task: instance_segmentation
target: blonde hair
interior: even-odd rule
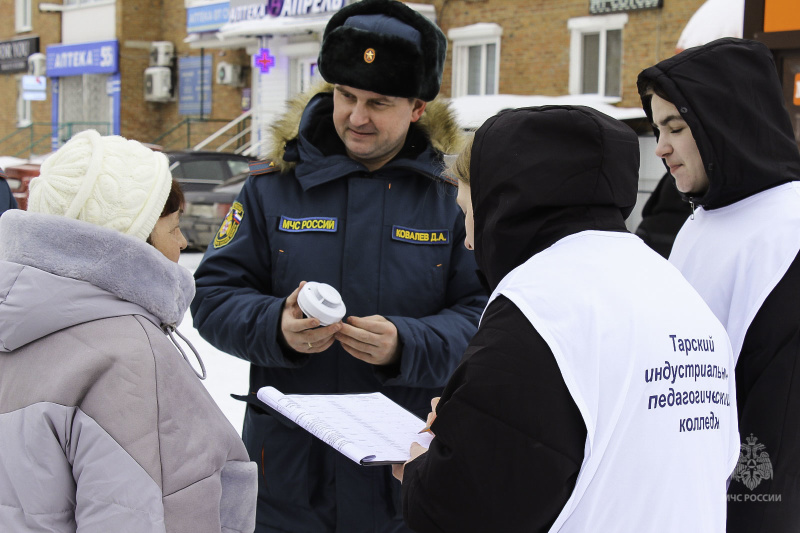
[[[470,172],[471,152],[474,138],[474,134],[469,134],[466,139],[463,147],[457,156],[448,159],[447,164],[447,172],[466,185],[470,185]]]

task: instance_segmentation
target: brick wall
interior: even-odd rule
[[[433,4],[436,8],[438,23],[445,33],[450,29],[481,22],[495,22],[502,27],[499,93],[506,94],[528,94],[559,95],[568,94],[570,33],[566,23],[570,18],[589,16],[589,0],[434,0],[422,3]],[[664,8],[642,11],[627,12],[629,18],[623,32],[623,70],[621,107],[639,106],[635,85],[637,74],[644,68],[674,54],[675,45],[685,24],[704,0],[664,0]],[[452,50],[449,48],[442,88],[443,95],[450,95],[452,76]]]
[[[118,0],[117,32],[120,43],[120,68],[122,83],[122,101],[121,132],[123,136],[146,141],[151,141],[179,123],[188,116],[178,114],[178,102],[160,103],[144,101],[144,71],[149,65],[149,49],[139,48],[141,41],[165,40],[174,43],[176,57],[199,56],[201,51],[183,42],[186,37],[186,10],[183,0]],[[191,144],[195,144],[224,124],[221,120],[230,121],[241,113],[242,88],[221,85],[212,80],[212,110],[204,112],[204,117],[221,121],[191,125]],[[250,59],[243,50],[208,50],[203,53],[213,56],[212,73],[220,61],[247,66]],[[186,148],[186,128],[182,128],[163,140],[167,148]],[[175,79],[177,93],[177,69]]]
[[[503,28],[499,89],[500,93],[558,95],[568,93],[569,67],[569,18],[589,16],[589,0],[416,0],[434,5],[439,23],[445,33],[450,29],[480,22],[496,22]],[[186,8],[183,0],[117,0],[117,36],[120,46],[121,100],[121,134],[127,137],[149,142],[187,117],[178,114],[178,103],[153,103],[144,101],[144,69],[149,66],[149,41],[168,40],[175,44],[177,57],[201,54],[182,41],[186,38]],[[633,107],[640,105],[635,88],[636,77],[641,69],[673,54],[677,40],[687,21],[704,0],[664,0],[664,8],[628,13],[629,18],[623,33],[623,71],[622,106]],[[57,13],[39,13],[34,0],[33,32],[17,35],[14,30],[14,0],[0,0],[0,12],[11,15],[0,18],[0,40],[32,35],[39,35],[41,50],[61,40],[61,15]],[[242,88],[219,85],[213,81],[211,114],[207,118],[231,120],[241,113]],[[16,75],[0,75],[0,91],[7,96],[0,103],[0,139],[16,130]],[[249,66],[250,59],[243,50],[214,50],[204,51],[213,57],[212,70],[220,61]],[[34,122],[50,122],[51,104],[49,97],[45,102],[31,102]],[[220,122],[193,126],[192,144],[219,128]],[[443,79],[442,94],[449,95],[451,90],[451,50],[449,50]],[[250,85],[249,74],[245,86]]]
[[[33,31],[16,34],[15,27],[15,0],[0,0],[0,13],[5,14],[0,19],[0,40],[5,41],[19,38],[39,36],[40,50],[43,54],[48,45],[57,43],[61,41],[60,15],[56,13],[40,13],[36,7],[39,2],[33,1],[32,23]],[[0,101],[0,140],[16,132],[17,77],[27,73],[12,73],[10,74],[0,74],[0,93],[3,97]],[[48,100],[31,102],[31,113],[32,121],[36,123],[49,123],[51,115],[51,100],[48,87]],[[45,125],[36,126],[36,134],[45,134],[49,127]],[[39,152],[49,151],[49,141],[46,141]],[[16,150],[16,142],[13,147],[8,144],[9,150]],[[14,155],[4,151],[1,155]]]

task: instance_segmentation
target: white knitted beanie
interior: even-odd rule
[[[42,163],[39,176],[31,180],[28,204],[28,211],[63,216],[110,228],[143,240],[148,238],[161,214],[169,194],[172,180],[167,157],[162,153],[154,152],[140,143],[117,136],[101,136],[96,130],[87,130],[77,134]]]

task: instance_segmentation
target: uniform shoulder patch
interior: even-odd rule
[[[0,170],[0,178],[5,179],[7,179],[7,176],[1,167]]]
[[[453,186],[458,187],[458,179],[452,175],[448,171],[444,171],[437,175],[438,179],[446,184]]]
[[[232,205],[214,238],[213,245],[215,249],[223,247],[232,241],[244,217],[244,210],[243,206],[240,202],[236,201]]]
[[[254,161],[249,164],[249,170],[251,176],[263,175],[278,172],[279,170],[277,166],[271,161]]]

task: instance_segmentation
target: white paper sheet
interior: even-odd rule
[[[403,463],[410,459],[409,451],[412,443],[416,442],[428,448],[434,435],[428,433],[418,434],[425,426],[425,422],[389,399],[381,393],[313,395],[285,395],[273,387],[264,387],[256,393],[259,399],[355,462],[365,465],[376,464]]]

